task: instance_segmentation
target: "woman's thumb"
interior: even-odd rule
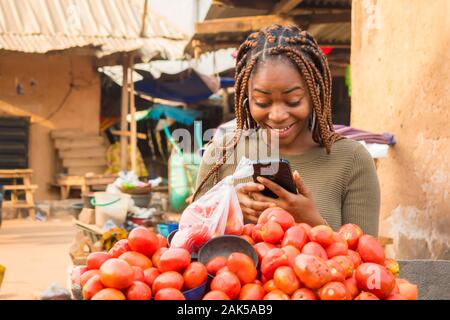
[[[303,195],[307,197],[309,197],[310,193],[308,189],[305,185],[300,177],[300,175],[296,169],[293,174],[293,178],[297,188],[298,192]]]

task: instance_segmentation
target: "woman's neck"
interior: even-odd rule
[[[286,146],[280,146],[280,154],[293,155],[299,155],[304,154],[320,145],[314,141],[312,135],[312,131],[307,128],[305,128],[296,138],[292,143]]]

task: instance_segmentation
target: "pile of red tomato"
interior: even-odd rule
[[[239,234],[253,246],[258,256],[258,265],[248,256],[242,253],[236,252],[227,257],[215,257],[205,265],[199,262],[192,262],[189,251],[183,248],[167,248],[167,240],[143,227],[133,229],[127,240],[119,240],[108,253],[102,252],[91,253],[88,257],[86,266],[75,267],[71,281],[82,286],[83,299],[176,300],[184,300],[186,291],[203,285],[208,279],[208,274],[213,277],[202,299],[207,300],[359,300],[415,300],[418,295],[418,287],[406,280],[398,278],[399,266],[394,259],[386,259],[384,250],[376,238],[364,234],[360,228],[353,224],[346,224],[335,233],[329,226],[323,225],[312,227],[304,223],[297,224],[288,212],[280,208],[269,208],[261,214],[256,225],[248,224],[241,228]]]
[[[191,255],[187,250],[180,248],[169,248],[166,238],[143,227],[137,227],[130,232],[128,239],[118,241],[109,252],[95,252],[88,255],[86,266],[79,266],[74,268],[71,275],[72,283],[81,286],[83,299],[88,300],[148,300],[152,299],[159,300],[186,300],[183,291],[195,288],[206,282],[208,276],[206,267],[198,262],[191,262]]]
[[[229,275],[234,272],[238,276],[241,285],[239,299],[332,300],[416,300],[418,295],[418,287],[404,279],[398,278],[399,266],[394,259],[386,259],[384,250],[376,238],[370,235],[364,235],[361,229],[355,224],[345,224],[336,232],[326,225],[312,227],[304,223],[296,224],[293,217],[286,211],[280,208],[269,208],[261,214],[256,225],[248,224],[243,227],[242,237],[252,244],[259,257],[259,278],[255,273],[254,267],[249,261],[240,265],[237,273],[231,270],[228,258],[228,272],[224,277],[218,270],[216,277],[227,278],[227,282],[237,282]],[[252,279],[243,279],[238,273],[256,275]],[[237,298],[234,291],[229,298]]]

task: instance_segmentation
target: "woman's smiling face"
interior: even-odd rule
[[[312,140],[311,132],[308,128],[308,122],[311,111],[311,106],[310,97],[306,85],[297,68],[291,61],[284,57],[276,56],[257,64],[256,69],[250,78],[249,87],[249,105],[251,114],[254,119],[262,128],[267,129],[269,135],[279,139],[280,150],[286,152],[295,151],[302,143],[304,139]]]

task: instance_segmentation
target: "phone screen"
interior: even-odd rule
[[[274,160],[268,160],[255,162],[253,165],[254,170],[253,179],[256,183],[260,183],[256,179],[259,175],[274,182],[282,187],[286,190],[292,193],[297,193],[296,187],[292,177],[292,172],[288,160],[284,159],[276,159]],[[278,198],[278,196],[271,190],[267,187],[260,193],[266,196],[273,198]]]

